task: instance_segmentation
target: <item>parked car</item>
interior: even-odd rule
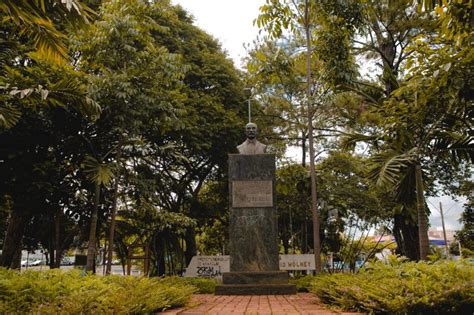
[[[38,259],[31,261],[29,264],[29,266],[38,266],[43,264],[43,260]]]
[[[63,257],[60,264],[64,266],[69,266],[74,264],[74,256],[66,256],[64,257]]]

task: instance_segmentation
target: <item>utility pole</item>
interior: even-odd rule
[[[251,123],[251,105],[252,91],[253,93],[252,88],[244,88],[244,90],[248,90],[250,91],[250,95],[248,99],[248,123]]]
[[[439,205],[441,218],[443,233],[445,245],[446,257],[449,257],[449,251],[447,241],[446,231],[445,227],[444,216],[443,211],[442,204],[440,201]]]
[[[248,103],[248,120],[250,124],[251,121],[251,99],[249,96]]]

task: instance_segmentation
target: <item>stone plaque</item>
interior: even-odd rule
[[[279,270],[315,270],[315,258],[314,254],[289,254],[285,255],[279,255]]]
[[[250,208],[269,207],[273,207],[273,184],[271,180],[258,180],[254,181],[232,181],[232,207],[237,208]]]

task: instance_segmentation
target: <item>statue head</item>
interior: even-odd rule
[[[245,134],[248,139],[252,140],[256,138],[258,133],[258,128],[256,124],[251,122],[245,126]]]

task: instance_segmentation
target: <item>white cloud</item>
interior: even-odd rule
[[[218,39],[231,58],[233,59],[236,66],[240,68],[240,61],[246,55],[243,43],[251,43],[256,37],[258,33],[258,28],[253,25],[253,20],[259,15],[259,8],[266,2],[263,0],[242,0],[238,1],[212,0],[172,0],[172,3],[180,5],[194,16],[196,25]]]
[[[463,211],[463,205],[466,201],[466,198],[463,197],[458,199],[458,201],[454,200],[448,196],[441,196],[443,197],[428,198],[427,202],[431,212],[429,219],[431,226],[430,228],[437,229],[441,229],[442,227],[441,219],[440,208],[439,204],[442,203],[445,225],[446,230],[461,230],[462,225],[459,220]]]

